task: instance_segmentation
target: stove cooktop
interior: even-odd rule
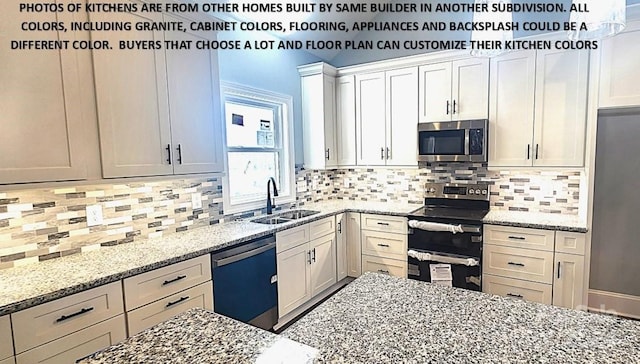
[[[489,188],[488,184],[429,183],[425,185],[425,206],[415,210],[409,214],[409,218],[420,219],[461,220],[466,221],[481,222],[489,211]]]
[[[489,210],[477,210],[445,207],[437,206],[439,207],[426,206],[418,209],[410,213],[409,216],[415,218],[430,218],[453,219],[457,220],[480,221],[485,217]]]

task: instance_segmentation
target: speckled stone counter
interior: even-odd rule
[[[321,211],[320,213],[301,219],[275,226],[254,223],[247,220],[227,222],[186,232],[173,234],[162,238],[143,240],[42,262],[25,266],[0,270],[0,316],[30,307],[75,293],[215,251],[230,246],[346,211],[369,213],[397,215],[403,216],[419,207],[418,205],[350,201],[337,200],[311,204],[307,203],[299,208]]]
[[[576,215],[555,214],[497,210],[492,210],[487,214],[483,220],[484,223],[498,225],[531,228],[577,232],[587,232],[587,225],[586,220]]]
[[[367,273],[323,303],[281,334],[293,340],[319,349],[319,362],[378,363],[640,363],[640,322],[523,301],[372,273]]]
[[[292,363],[311,363],[317,353],[315,349],[263,330],[202,309],[192,309],[170,320],[164,322],[82,360],[78,363],[120,363],[124,364],[135,363],[145,364],[186,363]]]

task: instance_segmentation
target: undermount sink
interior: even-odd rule
[[[251,221],[256,223],[272,225],[280,224],[303,218],[309,216],[319,213],[319,211],[309,210],[294,210],[280,213],[276,215],[270,215],[250,220]]]

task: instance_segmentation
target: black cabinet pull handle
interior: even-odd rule
[[[391,159],[391,152],[389,147],[387,147],[386,150],[386,159],[388,159],[386,160]]]
[[[525,237],[515,236],[508,236],[509,239],[522,240],[526,240],[526,238]]]
[[[521,263],[509,262],[508,261],[508,265],[518,266],[520,267],[524,267],[525,265]]]
[[[535,157],[536,161],[538,159],[539,145],[540,144],[536,144],[535,153]]]
[[[182,151],[181,144],[178,144],[177,150],[178,152],[178,156],[177,160],[179,164],[182,164]]]
[[[383,247],[391,247],[387,244],[377,244],[378,246]]]
[[[312,258],[313,262],[316,262],[316,250],[315,247],[312,251],[313,253]]]
[[[560,279],[561,277],[561,262],[558,262],[557,265],[557,278]]]
[[[381,159],[384,160],[384,147],[381,147]]]
[[[330,158],[330,150],[328,147],[326,150],[325,156],[328,161]]]
[[[379,269],[378,272],[380,273],[387,274],[391,273],[387,270],[385,270]]]
[[[508,298],[509,297],[518,298],[522,299],[523,297],[522,295],[518,294],[507,293]]]
[[[377,222],[378,225],[387,226],[389,226],[389,223],[379,222]]]
[[[456,100],[454,100],[453,103],[453,110],[452,114],[455,114],[456,112]]]
[[[94,310],[94,307],[89,307],[87,308],[83,308],[79,311],[69,315],[63,315],[55,321],[58,322],[62,322],[72,318],[86,313]]]
[[[527,160],[531,159],[530,158],[530,151],[531,145],[529,144],[527,144]]]
[[[181,275],[183,276],[177,276],[176,278],[169,280],[165,280],[162,284],[162,286],[164,286],[181,280],[186,278],[187,276],[185,275]]]
[[[451,101],[447,100],[446,111],[446,115],[449,115],[450,109],[450,102]]]
[[[166,160],[170,166],[172,164],[171,155],[171,147],[169,143],[166,148],[165,148],[168,154],[167,160]]]
[[[338,222],[338,233],[342,233],[342,230],[341,225],[342,227],[342,222]]]
[[[308,256],[308,262],[311,266],[312,262],[311,255],[311,251],[309,251],[307,252]]]
[[[181,297],[181,298],[173,302],[170,302],[166,304],[166,308],[168,308],[175,305],[180,303],[189,299],[189,296],[184,296],[186,297]]]

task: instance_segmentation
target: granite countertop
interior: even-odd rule
[[[531,228],[577,232],[587,232],[587,226],[586,219],[582,218],[577,215],[527,212],[498,210],[491,210],[482,221],[487,224]]]
[[[312,311],[283,332],[281,336],[319,349],[317,362],[380,363],[606,363],[640,363],[640,322],[616,317],[589,313],[411,280],[370,273],[366,273]]]
[[[199,256],[253,239],[321,219],[341,212],[348,211],[405,216],[420,205],[368,202],[338,200],[303,205],[301,208],[320,211],[320,213],[304,218],[275,226],[255,223],[248,220],[232,221],[153,239],[148,239],[69,256],[24,266],[0,270],[0,316],[8,314],[59,298],[185,260]]]
[[[309,347],[272,333],[202,309],[192,309],[178,316],[159,324],[110,347],[93,354],[78,362],[87,364],[92,363],[138,363],[142,364],[193,363],[311,363],[317,353],[317,349]]]

